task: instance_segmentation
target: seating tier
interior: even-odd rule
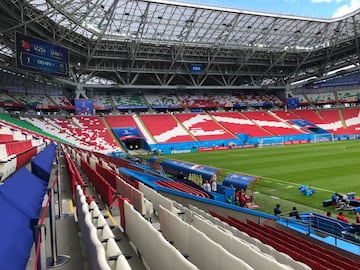
[[[199,114],[192,113],[194,114],[176,114],[177,119],[182,122],[183,126],[188,129],[191,134],[200,140],[211,140],[232,139],[236,137],[225,130],[208,115],[203,113]]]
[[[260,111],[256,112],[242,112],[245,116],[253,121],[258,125],[265,129],[272,134],[279,136],[286,135],[301,134],[304,132],[301,132],[288,123],[279,120],[274,117],[268,113],[264,111],[260,112]]]
[[[353,109],[343,109],[342,112],[344,120],[347,126],[346,131],[350,134],[359,134],[360,132],[360,109],[356,108],[351,108]]]
[[[159,115],[141,115],[141,118],[144,124],[152,135],[156,139],[158,143],[173,142],[190,142],[194,140],[184,128],[181,124],[176,121],[171,114],[163,114]]]
[[[137,125],[132,115],[118,115],[114,116],[104,116],[105,119],[111,128],[128,127],[137,127]]]
[[[331,92],[327,93],[322,93],[308,94],[306,95],[310,102],[316,104],[323,104],[334,103],[336,102],[336,98],[335,97],[334,92]]]
[[[234,133],[235,134],[247,134],[252,137],[272,136],[272,134],[263,129],[251,120],[247,118],[242,114],[237,112],[218,112],[210,114],[222,125],[227,129]]]

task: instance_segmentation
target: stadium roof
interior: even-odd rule
[[[95,77],[103,78],[121,86],[151,85],[166,87],[181,85],[185,87],[227,87],[273,85],[284,86],[292,82],[315,76],[320,77],[329,71],[353,64],[358,65],[359,53],[360,11],[335,19],[320,19],[255,12],[234,9],[214,7],[170,1],[98,0],[31,0],[26,2],[12,0],[0,2],[0,30],[1,36],[0,55],[4,62],[10,62],[14,51],[14,32],[18,31],[69,48],[73,81],[85,82]],[[201,74],[191,74],[191,64],[198,64],[202,66]]]
[[[316,48],[327,47],[342,40],[346,40],[355,36],[357,20],[360,16],[356,14],[352,17],[334,20],[315,19],[237,10],[233,9],[223,9],[183,3],[178,3],[171,1],[120,1],[116,0],[88,1],[39,0],[29,1],[36,7],[46,13],[55,22],[92,40],[109,40],[124,41],[129,40],[133,41],[168,44],[170,45],[184,43],[188,45],[212,46],[220,46],[233,48],[252,47],[264,47],[273,50],[285,50],[289,49],[308,50]]]

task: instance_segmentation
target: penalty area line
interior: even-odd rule
[[[266,180],[266,179],[274,181],[281,183],[287,184],[290,185],[290,184],[293,185],[299,185],[299,184],[291,182],[278,179],[267,177],[263,177],[261,178]],[[313,188],[313,189],[322,191],[331,193],[335,193],[336,192],[331,190],[319,188],[312,186],[310,187]]]

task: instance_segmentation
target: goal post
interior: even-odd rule
[[[271,137],[259,138],[258,143],[258,147],[261,148],[269,146],[280,146],[280,145],[284,146],[284,137],[278,136],[280,137]]]
[[[314,134],[313,142],[317,143],[318,142],[327,142],[334,141],[334,135],[331,133],[324,133],[322,134]]]

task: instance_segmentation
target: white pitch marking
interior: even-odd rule
[[[270,180],[279,182],[289,184],[295,185],[299,185],[299,184],[291,182],[285,181],[278,179],[266,177],[263,177],[263,179],[270,179]],[[319,188],[312,186],[313,189],[318,190],[324,191],[327,192],[333,193],[336,191],[333,191],[325,189]]]

